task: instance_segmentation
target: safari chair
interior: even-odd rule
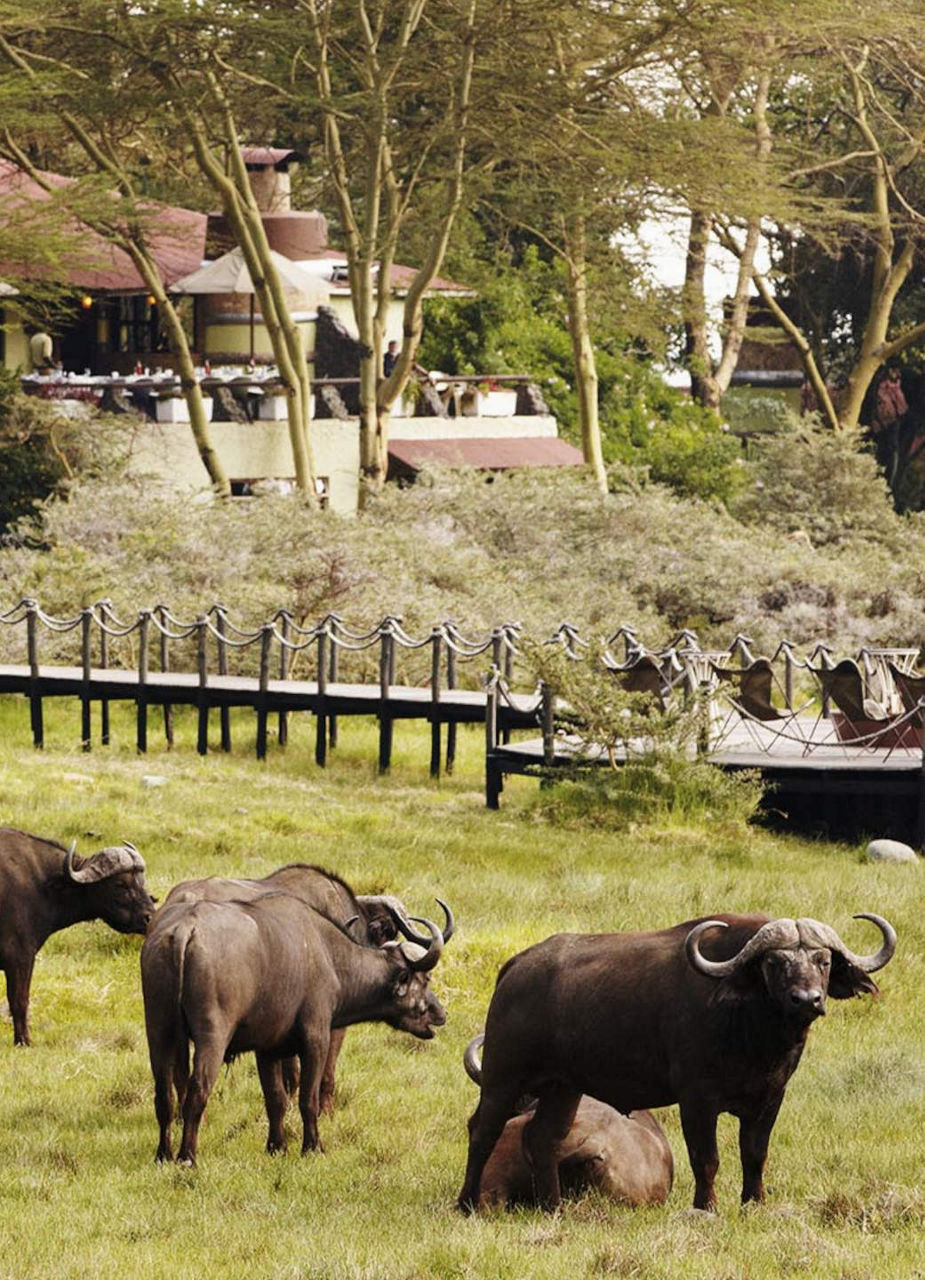
[[[925,698],[925,674],[903,671],[891,661],[887,661],[887,667],[894,686],[899,694],[904,711],[913,713],[913,722],[918,728],[922,728],[923,718],[920,704]]]
[[[890,713],[878,700],[870,697],[860,667],[853,659],[844,658],[831,667],[809,667],[819,683],[824,696],[836,709],[832,715],[836,738],[827,741],[837,741],[845,750],[860,748],[871,750],[887,749],[887,758],[897,746],[907,748],[917,744],[912,728],[917,709],[905,711],[898,715]]]
[[[615,665],[610,668],[617,677],[619,683],[625,692],[633,694],[650,695],[653,701],[661,712],[666,709],[670,691],[670,686],[664,675],[657,659],[652,655],[643,653],[638,655],[624,666]]]
[[[729,705],[730,711],[714,731],[712,744],[714,748],[725,743],[736,726],[740,722],[759,751],[770,752],[778,741],[785,739],[797,741],[805,747],[806,739],[797,718],[811,705],[812,699],[796,709],[780,708],[773,703],[773,694],[776,682],[770,658],[759,656],[742,668],[728,668],[713,664],[712,671],[720,693]]]

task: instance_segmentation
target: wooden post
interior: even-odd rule
[[[169,672],[169,643],[167,635],[169,612],[164,604],[155,607],[154,614],[157,621],[159,630],[160,670],[164,673]],[[165,702],[163,706],[163,712],[165,737],[169,750],[174,746],[174,722],[172,704]]]
[[[496,753],[498,742],[498,674],[496,670],[491,673],[486,686],[485,753],[486,762],[485,771],[486,805],[491,809],[498,809],[500,805],[500,797],[503,787],[503,774],[498,764]]]
[[[337,682],[339,666],[339,648],[336,635],[332,627],[330,635],[328,678],[331,683]],[[338,733],[338,720],[336,715],[331,714],[327,717],[328,735],[328,745],[332,750],[337,747]]]
[[[44,745],[44,732],[42,699],[39,689],[38,633],[38,605],[33,599],[26,602],[27,644],[27,658],[30,670],[30,716],[34,747],[41,750]]]
[[[145,754],[147,747],[147,683],[149,658],[148,647],[150,610],[140,610],[138,617],[139,643],[138,670],[138,689],[136,701],[136,745],[138,753]]]
[[[288,610],[282,609],[279,615],[281,620],[280,629],[281,638],[279,666],[279,679],[284,680],[288,678],[289,671],[290,653],[289,645],[291,632],[292,616]],[[289,714],[285,709],[281,709],[278,716],[278,741],[281,747],[288,743],[288,732]]]
[[[270,661],[270,652],[273,630],[272,624],[264,624],[261,635],[261,646],[259,680],[259,692],[257,708],[257,724],[256,755],[259,760],[266,759],[268,737],[267,726],[268,716],[267,701]]]
[[[698,729],[696,747],[697,756],[704,756],[709,753],[710,741],[710,722],[712,689],[709,681],[701,681],[699,688],[699,705],[697,709],[698,721]]]
[[[81,743],[83,752],[89,752],[91,748],[92,727],[91,716],[91,630],[93,615],[93,608],[87,607],[81,610],[81,646],[83,691],[81,695]]]
[[[554,696],[551,688],[546,681],[542,681],[540,690],[541,698],[541,714],[543,759],[544,765],[551,768],[554,763],[555,757]]]
[[[920,699],[918,705],[919,716],[922,722],[921,739],[920,745],[921,757],[919,779],[919,793],[917,818],[915,838],[917,847],[920,851],[925,851],[925,699]]]
[[[455,762],[457,735],[457,725],[454,720],[447,723],[445,769],[448,775],[452,774]],[[448,636],[446,655],[446,686],[448,691],[457,688],[457,656],[452,641],[452,637]]]
[[[228,674],[228,649],[226,635],[226,622],[227,612],[223,605],[218,605],[215,610],[216,622],[216,629],[218,633],[217,648],[217,658],[218,674],[223,676]],[[230,706],[226,705],[220,705],[220,727],[221,749],[225,752],[231,752]]]
[[[100,614],[100,633],[99,660],[101,669],[105,671],[108,667],[108,643],[107,620],[110,614],[109,600],[101,600],[99,604]],[[107,699],[101,699],[100,705],[101,719],[101,743],[105,746],[110,744],[110,726],[109,703]]]
[[[432,630],[431,643],[432,647],[431,676],[431,743],[430,776],[436,778],[440,777],[441,755],[440,688],[440,672],[442,637],[441,628],[435,626]]]
[[[380,775],[386,773],[390,770],[393,736],[393,723],[388,713],[389,692],[394,664],[393,652],[394,640],[390,622],[387,618],[381,634],[380,643],[380,665],[379,759],[378,766]]]
[[[208,728],[209,706],[207,687],[208,681],[207,652],[208,630],[208,619],[204,616],[197,619],[197,667],[199,686],[197,701],[198,710],[197,739],[197,753],[206,756],[208,749]]]
[[[329,657],[328,651],[330,639],[326,624],[318,633],[317,668],[317,680],[319,701],[316,716],[315,760],[317,765],[322,768],[326,766],[326,758],[328,735],[328,725],[325,707]]]

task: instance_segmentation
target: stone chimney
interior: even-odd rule
[[[264,147],[244,147],[241,152],[249,175],[251,187],[261,213],[285,213],[291,211],[291,187],[289,167],[301,158],[295,150]]]

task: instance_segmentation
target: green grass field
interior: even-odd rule
[[[314,767],[312,721],[293,720],[289,747],[254,761],[252,719],[237,720],[234,753],[196,757],[192,716],[178,716],[178,746],[168,754],[151,726],[149,755],[137,757],[129,713],[114,710],[112,747],[81,753],[77,705],[49,708],[46,751],[31,750],[25,701],[0,700],[0,822],[66,841],[76,837],[83,853],[129,837],[147,858],[149,887],[160,898],[180,879],[210,874],[260,875],[290,860],[312,860],[339,872],[361,891],[396,891],[416,913],[436,912],[434,894],[448,899],[459,929],[432,977],[450,1018],[433,1041],[422,1043],[378,1025],[350,1030],[341,1060],[337,1112],[321,1124],[325,1155],[267,1157],[263,1105],[252,1060],[241,1059],[223,1077],[207,1108],[197,1170],[155,1166],[156,1133],[138,973],[139,938],[121,938],[99,922],[78,926],[53,937],[38,956],[32,992],[33,1049],[13,1049],[9,1016],[0,1020],[0,1277],[274,1277],[311,1280],[426,1280],[462,1277],[637,1277],[643,1280],[905,1280],[925,1276],[922,1134],[925,1130],[925,1039],[922,998],[925,932],[920,867],[865,864],[862,847],[816,843],[701,818],[639,826],[623,836],[586,822],[561,829],[542,816],[536,782],[511,779],[497,813],[483,807],[481,730],[461,731],[456,775],[436,783],[427,778],[429,743],[424,730],[399,724],[391,777],[377,779],[375,726],[346,721],[329,769]],[[772,1137],[766,1206],[740,1210],[736,1125],[721,1119],[720,1211],[714,1218],[691,1213],[692,1184],[675,1108],[661,1114],[675,1153],[676,1185],[664,1208],[632,1212],[589,1196],[552,1217],[526,1210],[466,1220],[453,1209],[465,1162],[466,1122],[477,1097],[460,1064],[464,1045],[481,1026],[499,963],[554,931],[658,927],[704,912],[752,909],[824,919],[860,952],[876,945],[876,930],[850,916],[866,909],[889,917],[900,935],[897,956],[879,976],[882,998],[830,1003],[828,1017],[815,1027]]]

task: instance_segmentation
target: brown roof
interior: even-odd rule
[[[421,440],[392,440],[389,445],[389,456],[406,468],[417,471],[428,465],[464,466],[488,470],[502,470],[526,466],[538,467],[580,465],[584,462],[581,450],[558,437],[483,438]]]
[[[61,284],[106,292],[140,291],[147,287],[129,257],[75,218],[71,227],[73,245],[64,252],[53,268],[46,264],[0,261],[0,276],[26,280],[56,278]],[[204,258],[206,218],[203,214],[180,207],[152,202],[146,207],[152,218],[148,241],[166,284],[196,269]],[[5,210],[18,220],[23,220],[31,205],[34,222],[42,223],[42,208],[51,198],[41,185],[12,163],[0,159],[0,230],[3,223]],[[42,171],[41,178],[53,189],[63,189],[73,184],[75,180],[58,174]]]

